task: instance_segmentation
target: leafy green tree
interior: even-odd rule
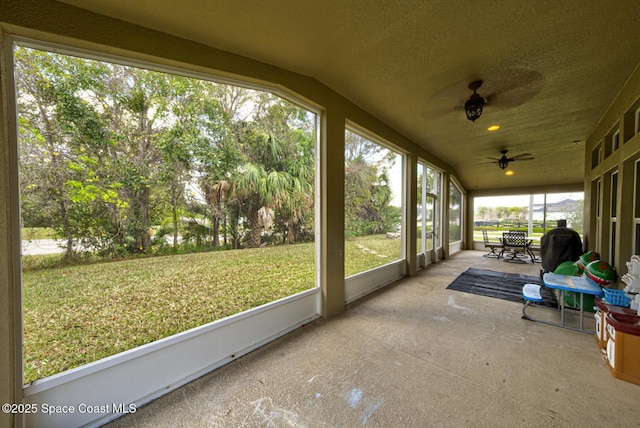
[[[509,218],[513,220],[520,221],[524,220],[525,216],[528,211],[529,210],[525,207],[511,206],[513,207],[509,207]]]
[[[201,138],[195,140],[194,151],[199,177],[199,185],[209,206],[212,220],[212,248],[218,248],[220,244],[219,239],[221,227],[223,231],[224,243],[227,244],[227,232],[231,231],[234,249],[239,247],[239,237],[237,231],[239,212],[231,199],[232,187],[238,175],[238,170],[243,161],[241,150],[237,140],[237,130],[240,126],[237,122],[246,104],[251,102],[251,91],[245,89],[216,84],[209,82],[197,82],[199,97],[195,101]],[[222,228],[223,224],[230,226]]]
[[[400,217],[399,210],[390,206],[392,192],[389,183],[388,169],[394,162],[395,154],[357,134],[347,131],[345,135],[345,233],[349,236],[359,236],[369,234],[376,234],[395,230],[399,223]]]
[[[58,234],[66,240],[66,258],[71,259],[78,238],[104,232],[108,222],[102,220],[107,216],[119,216],[127,204],[119,198],[119,183],[104,184],[101,179],[103,169],[100,156],[108,142],[108,133],[102,117],[92,108],[89,100],[93,94],[92,89],[101,87],[106,70],[97,64],[65,56],[18,47],[15,52],[18,96],[19,132],[20,136],[23,212],[30,213],[36,206],[40,212],[39,216],[48,217]]]
[[[280,148],[278,140],[248,124],[242,132],[241,143],[247,160],[240,168],[240,174],[234,186],[235,195],[238,199],[240,211],[247,219],[249,230],[248,243],[250,247],[260,247],[263,227],[266,221],[265,217],[270,215],[269,210],[259,211],[264,207],[268,209],[282,207],[286,202],[289,191],[293,184],[293,180],[289,172],[285,171],[278,167],[278,160]]]
[[[284,194],[280,196],[270,208],[275,209],[273,221],[273,228],[275,232],[281,234],[283,243],[292,243],[302,239],[306,232],[313,229],[315,142],[314,137],[316,133],[315,122],[306,111],[284,100],[269,94],[260,94],[260,115],[256,115],[256,121],[262,129],[266,130],[273,142],[274,155],[265,158],[272,169],[288,173],[287,184]]]
[[[500,206],[499,206],[495,208],[496,216],[499,220],[500,221],[504,222],[505,220],[509,219],[510,212],[508,207]]]
[[[315,120],[308,112],[272,94],[108,63],[22,48],[17,48],[16,55],[19,89],[22,189],[24,218],[31,224],[53,223],[60,236],[66,237],[69,257],[80,242],[87,248],[100,250],[104,255],[126,252],[148,252],[151,248],[152,226],[161,226],[158,237],[172,231],[174,248],[178,245],[180,230],[202,242],[209,237],[214,248],[218,247],[221,229],[226,242],[229,232],[237,248],[242,224],[247,228],[249,246],[260,246],[263,233],[269,228],[283,235],[283,242],[293,242],[313,229],[313,203]],[[191,194],[197,187],[201,196],[195,197]]]
[[[237,207],[237,213],[247,220],[247,243],[251,248],[262,244],[263,235],[273,228],[283,234],[283,241],[296,242],[296,233],[313,228],[312,220],[313,206],[314,159],[314,125],[303,110],[280,98],[267,93],[254,93],[250,103],[237,110],[251,112],[240,119],[237,113],[232,130],[241,159],[232,182],[230,196],[233,206]]]
[[[128,230],[133,236],[136,251],[146,252],[151,246],[151,228],[153,204],[152,192],[157,186],[161,173],[162,153],[159,147],[166,131],[171,87],[164,75],[134,68],[110,64],[114,71],[107,97],[112,98],[113,108],[108,111],[115,126],[116,158],[120,169],[121,179],[130,204]]]
[[[490,214],[491,212],[490,208],[485,206],[482,206],[477,208],[476,213],[477,219],[481,219],[486,220],[490,218]]]

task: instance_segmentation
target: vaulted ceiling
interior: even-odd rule
[[[466,0],[276,0],[270,1],[252,0],[63,0],[78,7],[255,59],[318,79],[452,166],[467,189],[489,189],[581,183],[584,175],[584,141],[640,61],[640,3],[636,0],[562,0],[540,1],[504,0],[473,2]],[[462,106],[472,93],[467,84],[478,79],[484,82],[477,92],[488,100],[481,117],[473,123],[467,120]],[[511,163],[514,175],[508,178],[496,164],[486,163],[489,157],[500,157],[500,149],[509,149],[508,155],[531,153],[535,160]],[[502,128],[489,133],[487,127],[496,124]]]

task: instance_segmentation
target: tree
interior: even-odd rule
[[[182,217],[191,219],[192,232],[198,230],[198,239],[210,236],[213,247],[218,247],[221,227],[226,241],[228,232],[232,233],[235,247],[239,242],[239,226],[245,219],[251,247],[260,245],[266,219],[283,238],[283,242],[296,242],[297,236],[313,228],[313,202],[315,122],[305,110],[271,94],[130,67],[18,47],[16,55],[18,79],[23,214],[30,225],[52,221],[59,235],[66,238],[69,257],[80,240],[88,248],[101,250],[104,255],[126,252],[148,252],[151,248],[152,225],[165,224],[162,234],[173,232],[173,246],[177,246]],[[202,197],[193,197],[184,191],[198,187]]]
[[[292,185],[292,177],[288,172],[276,168],[279,154],[278,140],[249,125],[242,131],[242,148],[248,160],[240,167],[240,174],[235,184],[234,191],[240,207],[240,211],[247,219],[249,226],[249,236],[248,242],[250,247],[260,247],[264,221],[260,211],[263,207],[268,209],[282,207],[286,202],[287,197]],[[270,215],[268,210],[265,215]]]
[[[28,213],[37,205],[40,212],[39,217],[48,217],[58,234],[66,240],[66,258],[71,259],[77,239],[108,229],[108,222],[102,221],[108,216],[120,216],[126,204],[118,195],[119,183],[104,184],[101,179],[103,168],[100,157],[108,143],[108,132],[102,116],[93,109],[89,100],[95,89],[101,87],[106,70],[99,64],[65,56],[18,47],[15,52],[17,77],[21,175],[23,212]]]
[[[279,98],[267,93],[258,93],[252,100],[253,114],[246,117],[252,121],[238,121],[234,129],[243,162],[239,166],[238,175],[233,184],[232,193],[240,214],[246,218],[249,229],[247,239],[249,246],[254,247],[261,245],[265,225],[277,224],[283,235],[283,241],[295,242],[296,238],[296,230],[304,230],[300,223],[309,219],[308,213],[313,212],[314,150],[313,130],[308,127],[309,120],[303,110]]]
[[[347,131],[345,135],[345,233],[350,236],[356,236],[381,233],[395,230],[400,220],[399,210],[390,207],[392,193],[389,184],[388,170],[394,162],[395,154],[355,133]]]
[[[251,100],[250,91],[242,88],[233,87],[206,82],[197,82],[199,97],[196,102],[201,133],[201,138],[195,141],[194,151],[199,175],[199,184],[205,198],[209,205],[212,219],[212,244],[214,249],[220,245],[219,238],[221,226],[229,224],[233,238],[233,247],[238,249],[239,241],[237,233],[238,209],[232,206],[231,196],[233,183],[237,179],[239,167],[243,161],[241,150],[237,142],[237,136],[239,125],[236,123],[247,102]],[[227,233],[227,226],[223,231],[226,245]]]
[[[276,205],[268,208],[274,209],[273,228],[275,232],[281,234],[283,243],[292,243],[302,239],[304,234],[313,228],[315,141],[313,137],[316,133],[314,118],[309,116],[306,111],[277,97],[266,94],[260,94],[260,113],[255,119],[260,127],[268,132],[273,144],[271,148],[275,150],[269,161],[270,168],[288,173],[287,181],[288,187],[280,198],[276,201]]]

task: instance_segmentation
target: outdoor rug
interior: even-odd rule
[[[470,268],[455,279],[447,288],[454,290],[512,301],[523,303],[522,288],[524,284],[530,283],[543,285],[539,277],[493,271],[473,268]],[[553,307],[558,305],[557,299],[553,290],[543,286],[540,291],[544,301],[541,305]]]

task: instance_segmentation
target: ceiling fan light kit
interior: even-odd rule
[[[499,159],[498,164],[500,168],[504,170],[505,169],[508,167],[509,163],[509,161],[503,153],[503,156]]]
[[[482,80],[478,80],[470,83],[468,87],[474,92],[469,99],[465,104],[465,112],[468,120],[473,122],[481,116],[485,102],[485,99],[479,95],[476,91],[482,84]]]

